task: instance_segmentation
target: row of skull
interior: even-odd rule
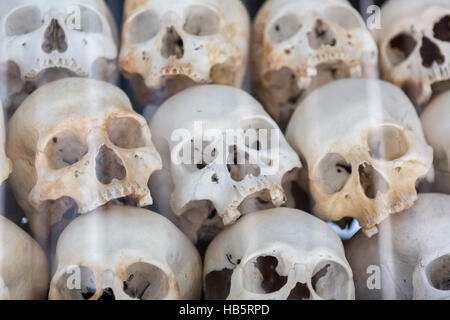
[[[3,82],[8,84],[0,93],[5,106],[17,107],[29,93],[42,84],[59,78],[71,76],[88,77],[114,82],[117,77],[117,60],[123,74],[130,80],[137,98],[141,103],[158,102],[183,89],[198,84],[214,83],[240,87],[246,74],[247,56],[251,50],[252,70],[256,94],[274,119],[284,130],[297,104],[315,88],[336,79],[354,77],[374,78],[378,76],[378,43],[383,78],[402,88],[420,110],[434,96],[447,89],[450,78],[448,63],[449,57],[450,6],[447,0],[404,0],[388,1],[381,10],[380,28],[371,34],[359,13],[345,0],[269,0],[261,8],[253,25],[253,36],[250,42],[251,25],[248,13],[239,0],[220,1],[216,0],[190,1],[126,0],[124,8],[124,22],[120,50],[116,27],[108,8],[102,0],[77,1],[71,0],[49,1],[21,0],[4,2],[0,7],[1,61]]]
[[[243,218],[220,234],[211,244],[206,256],[205,282],[206,294],[212,297],[222,291],[220,297],[259,297],[263,294],[282,298],[352,298],[354,294],[352,276],[339,239],[323,222],[300,211],[286,208],[270,209],[281,206],[295,206],[293,184],[307,185],[315,204],[313,212],[326,221],[336,221],[348,216],[358,219],[367,237],[359,236],[354,251],[360,250],[366,241],[370,247],[380,245],[377,223],[383,231],[398,218],[386,219],[388,215],[409,209],[417,199],[416,181],[427,176],[432,180],[432,148],[427,145],[418,116],[412,104],[401,90],[389,83],[377,80],[348,79],[335,81],[316,90],[297,108],[287,129],[287,141],[281,133],[263,149],[259,144],[248,144],[224,139],[228,129],[279,130],[275,122],[255,99],[240,89],[217,85],[197,86],[177,94],[160,107],[148,126],[143,117],[134,112],[127,96],[118,88],[108,83],[89,79],[69,78],[52,82],[38,89],[26,99],[9,121],[6,149],[14,167],[9,181],[17,199],[27,216],[36,239],[42,244],[48,240],[50,231],[62,232],[56,251],[56,270],[51,297],[68,298],[80,297],[105,298],[112,292],[118,297],[197,297],[201,286],[190,282],[181,288],[180,278],[161,278],[158,274],[169,272],[166,265],[135,264],[124,248],[116,259],[112,248],[137,245],[143,253],[148,243],[152,243],[147,252],[171,250],[170,257],[187,267],[172,274],[188,280],[187,273],[201,270],[198,255],[189,238],[194,241],[210,240],[227,225],[231,225],[245,213],[265,210]],[[235,252],[243,242],[267,245],[294,241],[298,249],[302,242],[331,250],[332,253],[314,252],[296,254],[315,260],[294,268],[288,262],[297,259],[289,256],[283,266],[275,248],[271,256],[267,252],[241,269],[242,252]],[[446,93],[429,106],[423,116],[424,128],[430,128],[429,139],[438,154],[445,153],[445,145],[438,143],[448,137],[435,130],[445,130],[445,106],[450,94]],[[425,200],[399,215],[404,218],[415,213],[431,216],[436,213],[444,222],[449,199],[442,195],[424,195]],[[159,238],[150,232],[136,232],[135,223],[152,230],[150,221],[172,229],[163,235],[179,234],[179,240],[164,240],[158,245],[144,239],[134,241],[123,226],[130,224],[130,231],[137,237]],[[427,262],[443,264],[435,269],[442,277],[434,281],[445,288],[447,243],[436,241],[430,245],[438,256]],[[185,235],[163,217],[151,218],[149,211],[125,206],[108,207],[97,210],[111,213],[88,213],[105,204],[114,204],[116,199],[142,208],[152,203],[151,188],[158,212],[170,218]],[[85,291],[63,290],[62,284],[70,280],[67,269],[79,265]],[[197,139],[208,146],[202,149],[201,163],[183,162],[182,151],[195,149]],[[235,236],[232,230],[252,230],[252,219],[265,221],[266,213],[270,218],[254,230],[263,234]],[[163,282],[156,282],[165,288],[145,293],[145,281],[154,276]],[[210,137],[199,134],[195,127],[200,120],[205,130],[213,128],[220,133]],[[243,153],[256,160],[254,164],[236,162],[236,153]],[[4,153],[2,164],[5,179],[11,170],[11,162]],[[123,228],[125,234],[114,242],[108,235],[122,234],[114,228]],[[174,139],[173,133],[182,128],[190,134]],[[285,224],[308,229],[287,232]],[[264,233],[277,225],[282,229],[266,232],[282,239],[272,239]],[[119,296],[118,291],[122,284],[133,288]],[[303,167],[300,158],[304,160],[306,176],[295,172]],[[224,285],[207,293],[209,286]],[[81,234],[85,235],[83,241],[72,240]],[[95,260],[89,269],[87,256]],[[120,271],[110,271],[112,265],[120,267]],[[235,246],[230,239],[242,239]],[[430,281],[429,290],[438,290]],[[448,180],[436,186],[449,186]],[[331,108],[338,108],[340,113],[330,112]],[[193,283],[202,276],[192,276]],[[416,254],[429,254],[428,249]],[[422,297],[437,297],[428,293]],[[272,166],[275,171],[264,171]],[[405,227],[408,234],[412,228]]]

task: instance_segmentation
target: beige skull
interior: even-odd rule
[[[57,268],[51,283],[49,299],[89,300],[114,300],[199,299],[201,294],[201,259],[195,248],[186,236],[170,222],[159,214],[143,209],[124,206],[108,206],[74,220],[63,232],[58,242],[56,259]]]
[[[15,169],[11,177],[12,187],[18,201],[30,220],[32,230],[39,239],[47,237],[49,225],[55,225],[71,219],[77,213],[86,213],[112,200],[127,197],[136,202],[138,206],[145,206],[153,203],[147,184],[149,177],[153,171],[161,168],[161,159],[152,144],[150,131],[144,118],[134,112],[127,96],[118,88],[108,83],[95,80],[70,78],[50,83],[40,88],[25,101],[11,119],[8,126],[8,142],[7,151],[14,164]]]
[[[236,0],[174,0],[168,1],[146,0],[126,0],[125,5],[125,20],[123,30],[122,48],[120,55],[120,66],[125,75],[130,78],[139,102],[143,104],[165,98],[185,88],[198,84],[211,83],[241,87],[246,70],[250,33],[250,23],[248,13],[240,1]]]
[[[410,207],[418,199],[415,186],[418,179],[432,173],[432,149],[426,143],[419,119],[413,106],[404,93],[396,87],[386,82],[375,80],[346,79],[333,82],[316,90],[299,105],[290,122],[287,131],[287,139],[306,161],[308,167],[307,182],[314,202],[314,213],[328,221],[338,221],[346,217],[356,218],[369,237],[377,232],[376,225],[387,217]]]

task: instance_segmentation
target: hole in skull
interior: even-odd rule
[[[346,161],[344,157],[337,153],[330,153],[325,155],[316,168],[315,179],[318,184],[324,193],[329,194],[333,194],[341,191],[344,187],[349,179],[351,175],[352,171],[351,165]]]
[[[66,40],[66,36],[64,30],[59,24],[58,20],[52,19],[44,34],[44,40],[42,44],[42,49],[45,53],[49,54],[54,51],[58,51],[58,52],[62,53],[66,51],[68,47]]]
[[[299,282],[298,282],[294,288],[291,291],[287,299],[288,300],[308,300],[310,297],[310,292],[306,284]]]
[[[301,29],[302,25],[299,20],[297,16],[293,14],[288,14],[279,18],[274,23],[270,28],[268,32],[269,38],[275,43],[280,43],[287,40],[293,36]]]
[[[121,159],[119,158],[113,150],[103,145],[100,149],[97,155],[96,160],[96,175],[99,182],[106,185],[111,183],[115,179],[119,180],[123,180],[126,176],[126,170]]]
[[[344,7],[338,6],[330,6],[325,9],[324,14],[327,21],[330,21],[346,29],[361,28],[365,28],[364,24],[361,21],[358,17],[358,13],[353,10]]]
[[[217,64],[212,67],[210,71],[210,76],[211,82],[215,84],[232,86],[235,84],[236,74],[235,69],[232,63],[226,62],[227,63]]]
[[[103,289],[101,297],[100,296],[99,300],[108,301],[113,301],[115,300],[115,296],[112,288],[107,288]]]
[[[317,72],[316,76],[312,78],[312,81],[310,85],[310,90],[313,89],[318,88],[328,83],[339,79],[350,78],[351,76],[348,66],[345,62],[341,61],[330,63],[323,63],[319,64],[316,68]]]
[[[219,30],[220,24],[220,20],[217,14],[212,10],[204,6],[197,5],[193,5],[188,8],[186,15],[187,16],[183,29],[188,33],[192,35],[199,36],[210,36],[216,34]]]
[[[401,33],[396,36],[390,40],[386,50],[386,55],[389,59],[391,64],[395,66],[401,63],[407,59],[412,53],[417,46],[417,42],[412,36],[405,33]]]
[[[96,292],[95,276],[92,270],[87,267],[83,266],[79,266],[74,268],[68,269],[61,277],[57,282],[56,287],[63,300],[88,300],[94,296]]]
[[[32,32],[38,29],[42,26],[42,14],[38,6],[26,6],[16,10],[7,18],[5,26],[7,35],[11,37],[14,36],[24,35]]]
[[[435,289],[446,291],[450,290],[450,254],[447,254],[436,259],[429,264],[426,268],[426,273],[430,283]]]
[[[228,296],[230,291],[231,285],[231,278],[234,270],[228,269],[224,269],[220,271],[213,271],[207,274],[205,278],[205,300],[225,300]]]
[[[423,37],[422,41],[422,45],[420,49],[420,54],[422,58],[422,63],[424,67],[429,68],[436,62],[438,65],[442,65],[444,63],[445,59],[440,50],[439,47],[428,38],[427,37]]]
[[[442,18],[439,22],[435,24],[433,29],[434,35],[435,38],[441,40],[441,41],[450,42],[450,16],[448,15]]]
[[[258,192],[256,192],[246,197],[240,204],[238,208],[239,212],[243,215],[249,213],[267,209],[274,208],[276,207],[272,202],[270,195],[269,190],[265,189]]]
[[[382,159],[390,161],[397,159],[401,157],[407,153],[408,149],[408,144],[405,136],[402,130],[398,128],[391,126],[386,125],[370,129],[368,135],[368,145],[370,149],[371,156],[377,159]]]
[[[128,27],[126,32],[127,38],[132,44],[142,43],[147,41],[155,37],[158,33],[160,29],[160,21],[158,15],[152,10],[147,10],[137,15],[129,22]]]
[[[389,185],[381,174],[371,165],[367,163],[362,163],[358,168],[360,184],[363,189],[366,196],[371,199],[375,199],[378,193],[379,192],[385,194],[389,189]]]
[[[347,284],[349,279],[349,276],[345,268],[336,262],[332,261],[322,261],[315,267],[311,281],[312,286],[316,294],[320,296],[321,298],[329,300],[342,300],[348,298],[348,288]]]
[[[116,117],[109,120],[108,123],[108,133],[110,141],[116,146],[120,148],[129,149],[141,148],[146,146],[146,142],[143,131],[142,125],[135,119],[127,117]]]
[[[334,32],[330,29],[329,25],[319,18],[315,23],[314,29],[308,33],[308,40],[310,47],[317,50],[322,46],[326,45],[331,46],[335,46],[337,42]]]
[[[249,163],[251,160],[248,153],[239,149],[236,145],[234,145],[229,147],[229,155],[227,161],[227,168],[229,172],[232,179],[238,182],[244,180],[246,176],[250,176],[258,177],[260,174],[260,169],[257,165]]]
[[[73,30],[77,31],[89,33],[101,33],[103,30],[103,24],[101,19],[99,15],[94,11],[88,8],[83,6],[79,6],[80,10],[80,29],[76,28]],[[71,17],[70,14],[69,17]]]
[[[127,272],[127,280],[124,281],[123,286],[124,291],[129,297],[141,300],[159,300],[165,298],[168,292],[169,282],[166,274],[159,268],[151,264],[141,262],[137,262],[128,267]]]
[[[53,136],[48,142],[44,151],[49,165],[53,169],[61,169],[72,165],[80,161],[84,155],[86,155],[88,151],[87,147],[83,140],[75,132],[68,130],[66,130]]]
[[[279,275],[276,269],[279,263],[278,259],[273,256],[260,256],[255,258],[248,262],[245,268],[245,275],[244,286],[248,291],[256,293],[270,293],[275,292],[279,290],[287,283],[288,277],[286,276]]]
[[[184,44],[183,40],[177,32],[174,27],[168,27],[165,34],[163,37],[162,42],[161,54],[164,58],[168,58],[174,55],[178,59],[182,58],[184,54]]]

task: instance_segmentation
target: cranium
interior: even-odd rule
[[[430,103],[424,112],[421,117],[423,129],[427,140],[434,150],[434,166],[436,171],[434,183],[432,185],[432,191],[450,194],[450,125],[448,120],[450,117],[450,92],[446,92],[439,96]]]
[[[79,1],[75,0],[48,0],[44,1],[30,0],[17,0],[13,1],[2,1],[0,5],[0,33],[1,37],[0,46],[0,76],[7,85],[2,88],[0,94],[6,106],[16,108],[38,86],[60,78],[72,76],[95,78],[115,82],[117,77],[117,67],[118,45],[116,25],[104,1],[98,0]]]
[[[450,81],[450,2],[446,0],[391,0],[382,7],[381,14],[381,28],[377,33],[377,40],[379,44],[381,55],[380,62],[384,78],[403,89],[420,110],[430,99],[432,95],[449,89]]]
[[[379,235],[369,239],[359,232],[346,246],[346,253],[354,274],[357,299],[450,299],[450,240],[447,233],[450,228],[450,196],[435,194],[420,194],[417,202],[413,207],[382,222],[379,226]]]
[[[159,211],[165,215],[173,217],[182,230],[188,234],[194,241],[211,237],[219,229],[234,222],[242,214],[264,208],[282,205],[290,197],[285,195],[282,185],[286,185],[291,176],[287,173],[301,166],[298,156],[289,146],[275,123],[267,114],[256,100],[242,90],[226,86],[206,85],[188,89],[167,100],[158,110],[150,123],[156,147],[163,159],[163,169],[150,179],[150,185]]]
[[[367,29],[359,13],[345,0],[322,0],[318,1],[304,0],[268,0],[258,14],[254,24],[254,33],[252,50],[253,76],[256,92],[268,111],[280,125],[283,130],[299,102],[307,96],[312,90],[336,79],[353,77],[377,77],[377,57],[378,53],[375,41]]]
[[[144,118],[134,112],[127,96],[118,88],[105,82],[90,79],[68,78],[50,83],[40,88],[27,98],[8,123],[8,136],[7,151],[15,167],[10,179],[16,198],[30,220],[31,228],[40,241],[47,236],[49,225],[60,231],[61,227],[76,214],[86,213],[112,200],[127,197],[136,202],[138,206],[146,206],[153,202],[147,185],[150,174],[161,167],[161,160],[151,141],[150,131]]]
[[[125,75],[130,79],[135,91],[136,96],[141,104],[152,102],[164,99],[185,88],[198,84],[213,83],[241,87],[246,70],[250,33],[250,23],[248,13],[240,0],[176,0],[168,1],[146,0],[125,0],[125,20],[123,31],[122,47],[120,57],[120,66]]]
[[[396,87],[386,82],[375,80],[353,79],[343,79],[328,84],[310,94],[298,107],[289,124],[287,131],[287,138],[291,145],[305,158],[308,168],[309,190],[315,202],[313,211],[324,220],[338,221],[346,217],[356,218],[368,236],[377,233],[376,225],[388,216],[409,208],[417,198],[415,186],[417,180],[423,177],[432,178],[432,149],[426,143],[419,119],[413,106],[404,93]]]
[[[95,212],[75,219],[63,232],[58,242],[56,255],[57,267],[50,286],[49,299],[100,300],[126,299],[143,300],[166,299],[199,299],[201,294],[201,262],[199,254],[188,238],[169,221],[160,215],[144,209],[124,206],[106,206]]]
[[[0,300],[26,300],[45,299],[47,294],[48,286],[48,267],[47,258],[42,250],[36,242],[26,233],[13,223],[6,218],[0,215]]]
[[[350,266],[346,260],[342,243],[336,233],[324,222],[300,210],[283,208],[276,208],[248,214],[232,226],[221,232],[211,243],[206,253],[204,271],[204,280],[205,298],[210,299],[277,299],[281,300],[324,299],[354,299],[354,286]]]

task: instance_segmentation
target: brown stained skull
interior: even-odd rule
[[[250,23],[248,13],[239,0],[208,0],[200,2],[192,0],[159,1],[153,0],[126,0],[124,10],[125,20],[123,28],[122,47],[120,55],[120,66],[124,75],[130,80],[138,100],[142,105],[160,102],[182,90],[200,84],[212,83],[240,87],[246,72],[250,33]]]
[[[85,213],[113,200],[127,198],[129,202],[142,206],[151,204],[152,200],[147,184],[149,177],[153,171],[161,168],[161,159],[152,144],[149,129],[144,118],[134,112],[128,99],[124,93],[112,85],[94,80],[72,78],[57,81],[40,88],[25,101],[12,118],[9,125],[8,153],[17,169],[10,179],[17,199],[30,221],[32,230],[40,241],[46,241],[51,228],[53,241],[66,225],[77,216]]]
[[[405,0],[395,1],[391,0],[382,7],[382,29],[377,31],[377,41],[380,47],[381,55],[381,66],[384,78],[402,88],[414,103],[418,111],[422,112],[428,102],[434,97],[450,88],[450,5],[447,0],[430,0],[426,1],[416,0],[411,1]]]

